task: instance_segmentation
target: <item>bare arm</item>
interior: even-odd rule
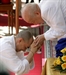
[[[29,64],[32,60],[34,55],[38,50],[40,47],[40,45],[36,46],[35,47],[35,42],[33,42],[31,46],[30,52],[29,53],[27,57],[26,58],[29,62]]]

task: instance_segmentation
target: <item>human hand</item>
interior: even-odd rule
[[[33,54],[37,52],[41,47],[41,45],[40,44],[36,46],[35,47],[35,42],[33,42],[30,47],[30,50]]]
[[[42,45],[45,39],[43,33],[42,35],[38,35],[34,41],[35,42],[35,46],[38,46],[39,44]]]

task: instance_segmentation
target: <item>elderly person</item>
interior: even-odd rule
[[[58,40],[62,38],[66,38],[66,0],[41,0],[39,4],[31,3],[26,4],[22,9],[21,12],[22,17],[26,22],[36,24],[40,24],[44,23],[44,20],[50,28],[48,29],[50,30],[48,30],[43,34],[37,36],[35,41],[37,42],[36,45],[38,44],[42,44],[44,41],[45,40],[54,40],[56,37]]]
[[[26,31],[22,31],[17,34],[16,37],[14,35],[10,36],[5,36],[7,37],[0,38],[0,60],[7,68],[9,70],[13,72],[18,75],[23,74],[24,74],[30,71],[30,68],[31,70],[34,66],[34,64],[33,57],[34,55],[38,49],[39,48],[41,47],[39,46],[35,46],[37,47],[33,46],[36,44],[33,42],[33,37],[31,33],[30,32],[25,30]],[[30,51],[28,55],[26,56],[24,56],[24,52],[25,52],[27,48],[29,48],[30,46]]]

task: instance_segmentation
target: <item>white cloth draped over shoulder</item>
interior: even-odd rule
[[[48,31],[44,33],[44,36],[46,40],[54,40],[56,37],[58,39],[66,37],[66,0],[41,0],[41,3],[40,1],[39,5],[41,12],[42,19],[46,22],[49,27],[50,25],[50,27]]]

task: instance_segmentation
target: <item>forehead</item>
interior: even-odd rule
[[[29,17],[25,19],[26,22],[32,24],[36,21],[36,19],[32,17],[29,18]]]
[[[31,37],[29,41],[27,41],[27,45],[28,43],[31,44],[32,44],[33,40],[34,42],[33,36],[32,39]]]
[[[30,46],[34,40],[32,37],[30,40],[26,42],[26,46],[29,47],[30,47]]]
[[[24,20],[25,21],[28,23],[33,23],[34,17],[30,17],[32,16],[27,12],[24,12],[22,15],[22,17]]]
[[[23,19],[28,23],[32,23],[33,22],[33,18],[31,17],[29,17],[31,16],[27,14],[23,16]]]

